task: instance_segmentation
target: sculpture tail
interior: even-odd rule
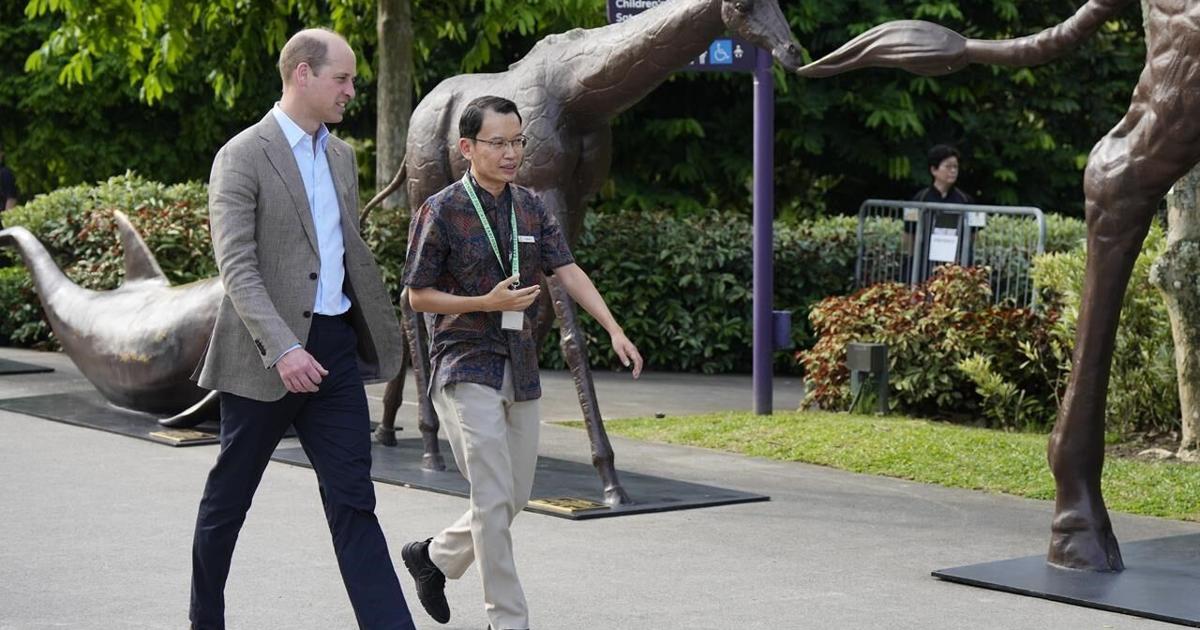
[[[54,295],[58,289],[66,286],[75,287],[74,283],[63,273],[40,241],[27,228],[20,226],[13,226],[0,231],[0,246],[13,247],[18,251],[32,277],[39,296],[47,296]]]
[[[360,215],[360,227],[365,224],[372,210],[402,186],[406,180],[407,156],[402,159],[401,165],[394,177],[385,188],[377,193],[364,207]]]
[[[899,68],[919,75],[932,76],[953,73],[972,63],[1025,67],[1048,62],[1065,54],[1093,35],[1099,28],[1133,0],[1089,0],[1074,15],[1058,25],[1027,37],[1005,40],[984,40],[968,39],[949,29],[929,22],[912,20],[889,22],[869,30],[832,53],[801,68],[798,73],[805,77],[820,78],[868,67]]]

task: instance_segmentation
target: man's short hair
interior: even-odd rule
[[[278,65],[281,78],[284,84],[288,84],[293,71],[302,63],[307,63],[315,74],[319,74],[320,70],[328,63],[328,40],[315,32],[320,31],[332,34],[340,38],[340,34],[325,28],[315,28],[301,31],[292,36],[281,50]]]
[[[483,96],[470,101],[459,119],[459,131],[462,138],[474,139],[481,129],[485,111],[490,111],[501,114],[515,114],[523,125],[523,120],[516,105],[513,101],[497,96]]]
[[[939,144],[932,147],[929,151],[927,157],[928,166],[932,169],[939,167],[943,161],[951,157],[961,159],[959,151],[952,146],[944,144]]]

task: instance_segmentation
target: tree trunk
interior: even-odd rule
[[[413,76],[414,72],[412,43],[413,37],[411,0],[379,0],[377,19],[379,56],[377,86],[376,189],[381,190],[390,182],[400,168],[404,158],[409,122],[412,110]],[[382,203],[385,208],[407,207],[406,187],[402,187]]]
[[[1193,461],[1200,459],[1200,222],[1198,218],[1197,190],[1200,186],[1200,169],[1194,169],[1176,183],[1167,199],[1168,211],[1167,249],[1151,268],[1151,280],[1163,293],[1172,329],[1181,413],[1182,437],[1178,455],[1182,459]]]
[[[1196,167],[1178,181],[1167,196],[1168,219],[1167,250],[1154,264],[1151,271],[1151,280],[1163,293],[1172,328],[1180,405],[1182,434],[1178,457],[1190,461],[1200,460],[1200,220],[1198,198],[1200,187],[1200,167]],[[1147,0],[1142,0],[1144,25],[1149,13]]]

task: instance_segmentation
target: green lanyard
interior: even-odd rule
[[[462,182],[472,202],[484,229],[485,233],[503,272],[504,272],[504,262],[494,234],[492,229],[470,180],[469,172],[464,174]],[[510,208],[512,243],[511,267],[513,273],[505,275],[515,275],[519,273],[519,247],[517,223],[513,200],[510,196]],[[514,289],[520,284],[519,280],[512,285]]]

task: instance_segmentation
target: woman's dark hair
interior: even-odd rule
[[[944,144],[939,144],[934,146],[929,150],[927,158],[928,165],[931,169],[939,167],[943,161],[951,157],[961,159],[960,153],[952,146]]]

